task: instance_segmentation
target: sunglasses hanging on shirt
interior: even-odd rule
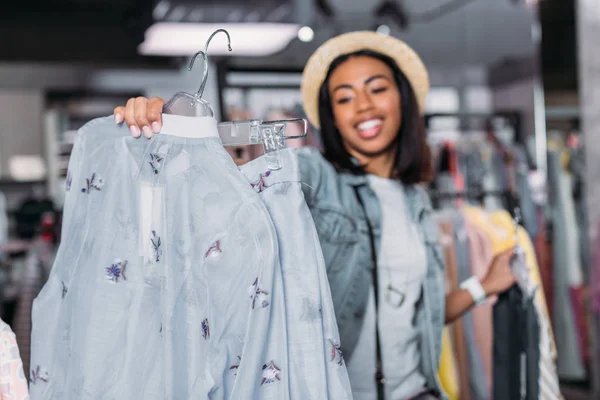
[[[223,146],[236,146],[262,144],[264,149],[264,157],[270,170],[279,170],[282,166],[279,150],[286,147],[286,140],[306,138],[308,127],[307,119],[295,119],[265,121],[261,119],[221,122],[217,124],[218,132]],[[205,117],[214,118],[214,111],[210,103],[202,98],[208,76],[208,47],[213,37],[222,31],[227,37],[228,50],[232,51],[230,35],[225,29],[218,29],[208,38],[203,51],[199,51],[192,57],[188,70],[191,71],[197,56],[202,55],[204,68],[202,81],[196,94],[181,92],[176,93],[163,107],[163,114],[194,118],[200,118]],[[286,127],[291,124],[302,124],[302,134],[292,136],[286,135]],[[176,132],[176,127],[169,127],[171,122],[168,118],[163,121],[163,130],[167,133],[172,130]]]

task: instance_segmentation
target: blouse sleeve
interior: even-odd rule
[[[28,385],[24,374],[22,361],[20,357],[19,351],[15,335],[8,325],[0,321],[0,400],[29,400]]]

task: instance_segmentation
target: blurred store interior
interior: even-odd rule
[[[225,28],[231,35],[232,52],[228,52],[224,35],[216,35],[209,50],[210,68],[204,98],[212,104],[220,121],[259,118],[267,120],[304,117],[299,90],[302,68],[316,47],[337,34],[357,30],[372,30],[404,40],[420,54],[429,71],[431,83],[425,115],[429,143],[438,151],[486,152],[474,145],[473,137],[492,138],[504,147],[522,149],[515,166],[535,210],[529,233],[536,247],[543,287],[557,341],[558,372],[565,399],[600,399],[600,324],[600,246],[595,228],[600,222],[600,212],[594,205],[600,181],[600,54],[598,46],[600,27],[600,2],[588,0],[267,0],[253,2],[242,0],[8,0],[0,3],[0,317],[14,328],[27,372],[31,303],[47,278],[59,240],[67,165],[77,129],[91,119],[112,114],[114,107],[135,96],[158,96],[168,99],[177,91],[195,92],[202,78],[202,62],[188,72],[189,57],[201,49],[214,29]],[[237,160],[250,160],[261,154],[261,147],[228,149]],[[318,130],[310,129],[307,139],[294,145],[320,146]],[[573,222],[566,236],[558,235],[564,217]],[[558,292],[564,289],[570,293],[569,305]],[[577,360],[565,361],[574,348]]]

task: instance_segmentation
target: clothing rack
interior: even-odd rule
[[[495,197],[501,197],[508,203],[507,211],[514,217],[519,206],[520,200],[519,194],[509,190],[486,190],[471,188],[463,191],[447,192],[432,189],[428,191],[434,208],[438,209],[440,200],[455,199],[473,200],[482,203],[486,197],[494,196]],[[522,220],[518,223],[523,224]]]

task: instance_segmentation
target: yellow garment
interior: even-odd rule
[[[455,356],[453,352],[451,339],[448,328],[444,328],[442,338],[442,348],[438,376],[443,390],[448,397],[449,400],[459,400],[460,396],[458,371],[457,369]]]
[[[503,224],[495,222],[488,213],[485,212],[482,208],[470,206],[465,206],[463,209],[465,216],[487,233],[490,239],[492,247],[492,252],[494,257],[503,252],[514,248],[515,244],[514,229],[513,225],[507,226]],[[504,211],[499,211],[499,213],[506,212]],[[510,215],[508,214],[510,220]]]

